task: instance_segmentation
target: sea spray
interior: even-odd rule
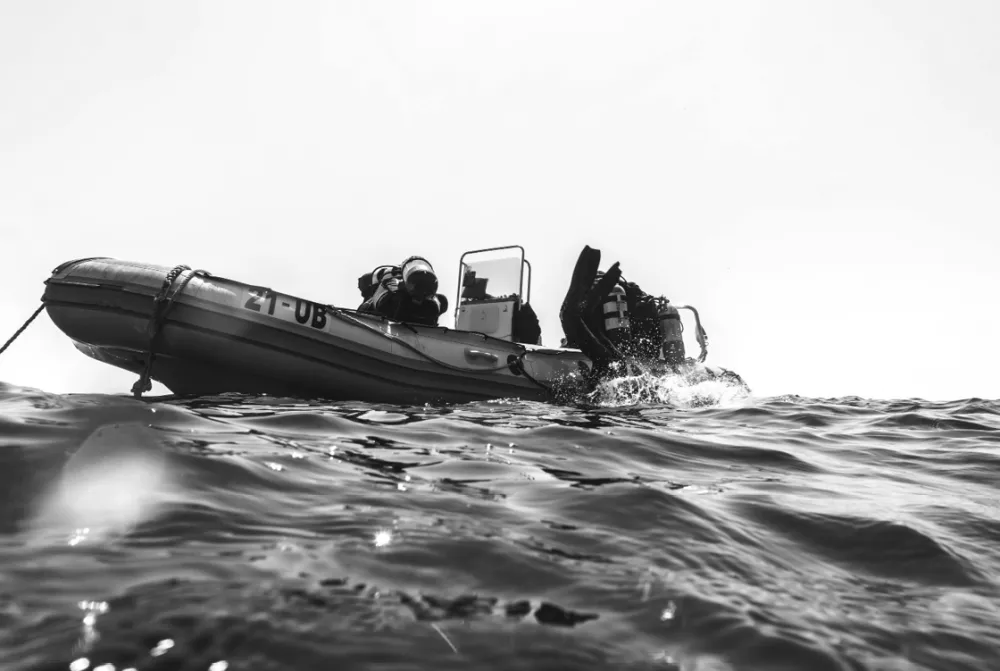
[[[623,374],[600,382],[586,398],[589,403],[604,407],[617,407],[641,404],[666,404],[676,407],[694,408],[699,407],[725,407],[740,403],[750,398],[750,391],[742,381],[721,375],[708,375],[702,368],[693,368],[685,372],[664,374],[633,362]]]

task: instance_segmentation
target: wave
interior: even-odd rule
[[[58,395],[0,384],[0,653],[13,669],[115,668],[242,669],[344,668],[817,669],[1000,669],[1000,513],[997,506],[1000,404],[980,398],[948,402],[751,396],[693,381],[639,378],[570,405],[508,401],[415,407],[224,395],[208,398],[132,399],[124,396]],[[674,405],[656,402],[665,388]]]

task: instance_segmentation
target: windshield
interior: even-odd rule
[[[487,300],[508,299],[520,297],[523,260],[523,250],[519,247],[468,253],[464,256],[461,267],[460,303],[476,300]]]

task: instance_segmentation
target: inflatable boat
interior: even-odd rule
[[[493,399],[551,400],[579,391],[593,364],[580,349],[543,347],[539,342],[517,342],[516,315],[527,306],[530,295],[530,267],[520,246],[469,251],[461,259],[454,328],[412,324],[312,301],[181,266],[173,268],[108,258],[87,258],[64,263],[46,280],[43,303],[50,318],[82,354],[141,376],[132,390],[137,397],[150,388],[150,380],[159,381],[176,395],[203,395],[230,392],[406,404],[463,402]],[[483,290],[488,280],[499,283],[489,295]]]

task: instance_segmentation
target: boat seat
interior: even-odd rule
[[[517,306],[514,312],[512,324],[512,341],[525,344],[541,344],[541,332],[539,319],[530,304],[526,303],[525,304]]]

